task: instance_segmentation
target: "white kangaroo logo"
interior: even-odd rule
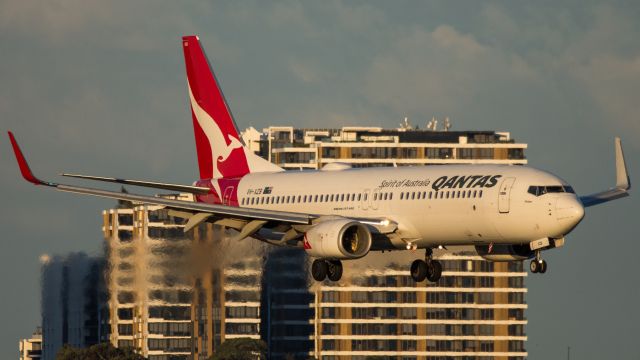
[[[228,135],[231,144],[227,145],[225,137],[220,128],[211,116],[201,107],[195,99],[191,90],[191,86],[189,84],[189,94],[192,108],[196,118],[200,126],[203,130],[208,139],[211,146],[212,155],[212,159],[214,159],[213,170],[213,178],[221,178],[223,175],[218,168],[217,163],[223,163],[229,157],[233,150],[243,147],[243,144],[235,136]],[[213,185],[219,196],[221,196],[220,186],[216,181],[212,181]]]

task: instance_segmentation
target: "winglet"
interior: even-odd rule
[[[620,138],[616,136],[615,141],[615,146],[616,168],[616,188],[625,190],[629,190],[631,186],[629,177],[628,175]]]
[[[45,182],[41,180],[34,176],[12,132],[8,130],[8,134],[13,148],[14,153],[20,169],[22,175],[24,179],[36,185],[42,185],[55,186],[55,184]]]

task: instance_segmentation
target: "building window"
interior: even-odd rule
[[[524,159],[524,154],[523,149],[519,148],[517,149],[509,149],[508,152],[508,159],[518,159],[516,160]]]
[[[337,149],[334,147],[322,147],[322,157],[325,158],[333,158],[333,159],[337,158]]]
[[[413,147],[409,147],[405,148],[402,148],[401,152],[402,156],[402,158],[409,159],[413,159],[417,158],[417,148]]]

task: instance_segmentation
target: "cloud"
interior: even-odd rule
[[[640,56],[629,58],[625,58],[609,55],[591,57],[586,64],[575,66],[570,70],[572,75],[583,85],[600,109],[602,117],[599,122],[602,126],[607,126],[617,133],[625,133],[627,137],[631,136],[636,140],[640,139],[640,102],[638,98],[640,91]]]
[[[417,27],[404,34],[398,36],[391,46],[374,58],[366,76],[364,91],[370,102],[384,104],[399,114],[408,113],[419,113],[430,119],[432,112],[448,112],[468,106],[481,94],[497,85],[505,92],[509,86],[523,86],[527,83],[539,81],[536,72],[522,57],[481,43],[471,35],[462,33],[450,25],[442,25],[429,32]]]
[[[89,0],[68,0],[34,1],[7,0],[0,3],[0,29],[23,37],[29,40],[37,40],[53,46],[65,48],[79,44],[97,44],[131,50],[142,51],[156,50],[168,40],[162,34],[180,34],[179,30],[194,29],[192,15],[186,12],[180,4],[169,1],[145,1],[131,2],[119,0],[111,1]],[[202,5],[189,8],[195,12],[209,9]]]

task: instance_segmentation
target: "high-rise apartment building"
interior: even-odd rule
[[[528,276],[521,263],[496,263],[484,261],[471,247],[436,251],[435,257],[443,263],[443,277],[436,283],[415,283],[408,274],[408,266],[414,259],[423,257],[423,252],[401,251],[369,254],[364,259],[344,262],[345,275],[341,281],[316,283],[308,279],[308,260],[303,251],[278,249],[270,252],[265,267],[263,297],[263,336],[269,345],[270,357],[274,359],[312,357],[326,359],[365,359],[369,357],[383,357],[397,359],[520,359],[526,358],[525,341],[526,310],[524,277]],[[292,127],[269,127],[261,133],[251,128],[243,131],[243,140],[251,149],[280,166],[290,170],[317,169],[331,163],[347,163],[353,167],[455,164],[502,164],[519,165],[527,163],[524,153],[527,145],[515,142],[507,132],[479,131],[440,131],[362,127],[344,127],[340,129],[296,129]]]
[[[30,338],[26,339],[21,339],[19,342],[19,360],[38,360],[42,358],[42,332],[39,326],[34,332]]]
[[[385,129],[378,127],[345,127],[338,129],[298,129],[293,127],[284,126],[266,128],[261,133],[251,127],[242,133],[243,140],[251,149],[279,166],[289,169],[318,169],[328,164],[337,162],[349,164],[353,167],[452,164],[508,164],[519,165],[526,164],[524,152],[528,145],[515,142],[508,132],[482,131],[438,131],[405,129]]]
[[[157,206],[140,205],[111,209],[103,211],[103,229],[107,246],[109,307],[111,326],[110,341],[114,346],[132,348],[151,360],[207,359],[223,340],[240,337],[260,338],[260,280],[262,257],[258,255],[262,247],[248,242],[243,246],[229,248],[225,243],[225,232],[220,228],[207,223],[187,234],[183,232],[184,222],[181,218],[173,217],[169,211]],[[231,255],[241,250],[237,257]]]
[[[104,264],[102,258],[89,256],[83,253],[73,253],[66,256],[49,256],[45,255],[41,256],[42,268],[42,310],[42,358],[47,360],[54,359],[59,350],[66,344],[74,347],[83,348],[105,341],[108,330],[107,312],[105,308],[105,292],[103,278]]]

